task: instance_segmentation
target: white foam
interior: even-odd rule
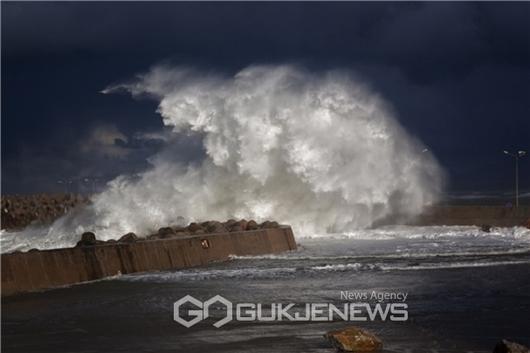
[[[423,264],[399,264],[377,263],[347,263],[329,264],[301,267],[250,268],[201,270],[188,270],[169,272],[137,274],[114,277],[113,279],[136,282],[151,282],[160,283],[184,281],[196,281],[222,279],[252,279],[279,278],[289,276],[294,276],[298,273],[308,273],[317,274],[321,273],[342,272],[377,271],[406,271],[429,270],[437,270],[467,268],[530,264],[530,260],[512,260],[508,261],[482,261],[427,263]]]
[[[230,269],[220,269],[208,270],[204,269],[198,270],[189,270],[170,272],[152,273],[138,274],[125,276],[121,276],[119,279],[127,281],[165,282],[170,282],[184,280],[208,280],[220,278],[272,278],[284,275],[288,275],[294,273],[298,269],[286,267],[288,268],[252,268]]]
[[[512,260],[510,261],[495,261],[473,262],[440,263],[436,263],[420,265],[405,266],[399,265],[382,265],[378,266],[381,270],[390,271],[430,270],[454,269],[463,268],[488,267],[525,264],[530,264],[530,260]]]
[[[473,251],[439,252],[403,252],[392,254],[376,254],[354,255],[335,255],[331,254],[326,256],[305,254],[306,255],[286,254],[251,255],[245,256],[230,255],[230,260],[271,260],[294,261],[321,261],[332,260],[369,259],[412,259],[433,258],[468,257],[497,256],[506,256],[530,254],[530,247],[525,248],[510,249],[495,251],[490,250],[486,251]]]
[[[390,226],[371,229],[362,229],[336,234],[327,235],[327,237],[332,237],[338,239],[368,239],[372,240],[407,239],[429,239],[434,240],[444,238],[502,238],[520,240],[530,240],[530,229],[523,227],[516,227],[492,228],[490,232],[483,232],[479,227],[473,226]],[[311,238],[316,238],[323,237],[323,234],[312,235]]]
[[[190,134],[202,139],[205,155],[202,161],[187,165],[175,162],[172,138],[168,139],[168,149],[150,158],[153,167],[133,179],[123,175],[109,183],[106,190],[93,198],[93,204],[80,213],[67,215],[53,224],[50,229],[41,229],[38,238],[26,232],[18,234],[17,239],[31,247],[61,247],[74,245],[82,231],[95,231],[100,239],[116,238],[130,231],[142,234],[172,223],[180,216],[186,221],[237,218],[271,219],[293,225],[297,236],[366,228],[375,221],[397,211],[407,215],[417,214],[425,205],[435,203],[442,184],[442,172],[434,158],[417,139],[411,136],[400,126],[388,104],[378,95],[348,72],[336,71],[315,74],[292,66],[250,66],[231,76],[214,75],[178,67],[157,66],[133,83],[109,87],[104,94],[123,88],[135,95],[146,95],[159,101],[158,110],[165,125],[173,129],[174,135]]]

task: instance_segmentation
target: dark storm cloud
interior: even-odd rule
[[[145,158],[158,147],[149,147],[133,138],[144,131],[160,132],[162,127],[154,102],[133,100],[125,95],[102,95],[97,93],[110,84],[123,81],[159,62],[164,61],[230,73],[252,63],[300,63],[313,70],[341,67],[353,70],[392,103],[402,124],[426,143],[447,169],[454,189],[508,189],[511,185],[511,176],[506,171],[512,163],[499,152],[505,148],[530,148],[529,102],[530,98],[530,3],[460,3],[439,2],[417,3],[122,3],[8,3],[2,2],[2,155],[4,159],[3,186],[5,190],[23,191],[30,185],[47,189],[57,175],[109,171],[113,174],[139,170],[146,167]],[[128,139],[118,139],[116,146],[130,151],[117,162],[96,153],[87,158],[77,147],[100,122],[114,127]],[[186,159],[200,158],[200,152],[183,144],[179,153]],[[522,166],[523,187],[530,188],[528,163]],[[34,162],[30,156],[43,153],[47,163]],[[30,175],[40,171],[40,183],[29,182]]]

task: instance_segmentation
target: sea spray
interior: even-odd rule
[[[158,110],[166,126],[170,127],[175,135],[194,134],[202,139],[204,158],[191,164],[178,164],[166,150],[150,158],[152,167],[133,179],[123,175],[109,183],[105,191],[93,197],[93,204],[79,214],[64,217],[53,224],[47,235],[50,245],[72,245],[81,231],[92,230],[102,239],[115,238],[129,231],[144,234],[158,227],[174,223],[178,218],[186,221],[237,218],[272,219],[292,225],[298,236],[330,232],[340,232],[368,227],[376,221],[393,214],[413,215],[435,201],[442,185],[442,171],[429,151],[400,126],[387,103],[347,71],[312,73],[293,66],[250,66],[231,76],[216,75],[181,67],[156,66],[133,82],[108,87],[103,93],[125,90],[136,96],[146,96],[159,101]]]
[[[95,200],[97,208],[108,209],[110,215],[121,212],[108,204],[124,202],[134,206],[123,219],[134,222],[137,210],[154,209],[160,214],[149,215],[152,224],[179,215],[187,219],[239,217],[263,219],[273,218],[310,233],[355,229],[369,226],[376,220],[395,212],[413,214],[434,201],[441,185],[440,169],[432,157],[417,140],[413,139],[400,127],[384,101],[343,70],[314,75],[292,66],[251,66],[230,77],[208,75],[189,69],[160,66],[141,76],[136,82],[107,88],[104,93],[124,89],[136,96],[145,94],[159,100],[159,110],[165,125],[172,127],[176,134],[198,132],[202,134],[206,158],[196,167],[172,165],[166,158],[153,159],[153,168],[144,174],[142,180],[129,183],[112,183],[110,188]],[[133,226],[134,230],[149,220],[142,220]]]

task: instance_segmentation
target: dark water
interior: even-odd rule
[[[383,340],[386,352],[491,352],[498,339],[507,338],[529,345],[530,341],[530,233],[522,230],[498,230],[492,234],[482,234],[473,228],[430,228],[394,229],[322,239],[303,240],[299,251],[275,256],[235,258],[231,261],[206,268],[161,273],[141,274],[4,299],[2,305],[2,352],[314,352],[333,352],[322,336],[326,331],[354,324],[372,331]],[[213,305],[211,312],[212,317],[188,329],[173,321],[173,302],[188,294],[203,301],[219,294],[235,303],[247,302],[267,304],[276,303],[333,303],[337,305],[347,302],[341,295],[341,291],[360,292],[406,292],[409,318],[406,322],[377,321],[357,322],[231,322],[220,328],[213,327],[212,323],[225,316],[224,307]]]

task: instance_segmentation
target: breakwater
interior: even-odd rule
[[[501,227],[526,226],[530,228],[530,206],[511,207],[493,206],[474,206],[467,205],[463,206],[437,206],[428,208],[419,216],[409,222],[413,225],[476,225],[478,226],[485,225]]]
[[[18,293],[35,291],[90,281],[112,276],[137,272],[158,271],[194,267],[228,259],[230,255],[256,255],[280,252],[297,249],[293,234],[290,226],[280,226],[275,228],[270,228],[219,233],[187,235],[162,239],[158,238],[126,242],[105,243],[71,248],[44,250],[31,250],[27,252],[17,252],[1,255],[2,275],[2,297]]]
[[[1,200],[1,210],[0,225],[1,229],[10,230],[19,230],[24,228],[31,224],[49,224],[67,213],[75,207],[88,204],[90,201],[88,196],[77,194],[35,194],[33,195],[2,195]]]

